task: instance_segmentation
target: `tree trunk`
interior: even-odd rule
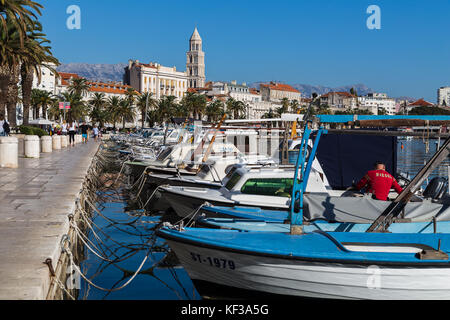
[[[23,124],[28,126],[29,122],[29,117],[31,101],[31,97],[33,81],[34,74],[33,70],[28,70],[27,68],[23,67],[21,69],[21,77],[22,93],[23,115]]]
[[[9,81],[9,68],[6,66],[0,66],[0,113],[4,115],[6,115],[7,94]]]
[[[18,99],[18,92],[19,94],[18,86],[20,71],[20,67],[14,66],[11,70],[6,98],[7,100],[8,121],[11,127],[16,127],[17,123],[16,119],[17,117],[17,113],[16,111]]]

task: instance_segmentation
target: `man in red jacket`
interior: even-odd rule
[[[392,175],[389,174],[385,169],[384,163],[380,162],[376,162],[374,170],[369,171],[358,183],[355,188],[359,190],[367,186],[367,192],[373,194],[374,199],[386,201],[388,199],[388,195],[392,187],[400,194],[403,190]]]

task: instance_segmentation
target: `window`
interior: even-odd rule
[[[240,174],[238,173],[234,173],[232,177],[230,179],[225,186],[225,188],[229,190],[233,189],[236,184],[238,183],[241,178]]]
[[[162,161],[166,159],[172,152],[173,148],[171,147],[168,148],[164,150],[158,155],[157,159],[158,161]]]
[[[245,194],[256,194],[260,195],[271,196],[290,197],[292,192],[293,184],[293,178],[272,178],[270,179],[249,179],[244,185],[241,189],[241,192]]]

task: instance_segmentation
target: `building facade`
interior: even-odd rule
[[[388,98],[387,94],[383,93],[370,93],[366,96],[358,97],[359,108],[366,109],[370,111],[375,114],[378,114],[378,109],[384,109],[387,115],[395,115],[397,111],[397,105],[395,99]]]
[[[187,91],[188,87],[188,79],[187,74],[176,70],[176,67],[165,67],[156,63],[143,64],[136,60],[130,60],[126,71],[129,75],[128,84],[139,92],[144,93],[148,92],[152,93],[154,98],[159,99],[165,96],[175,96],[177,100],[181,100]]]
[[[56,86],[56,76],[55,72],[49,69],[49,67],[56,69],[56,65],[52,64],[51,64],[47,66],[42,65],[40,68],[40,82],[35,70],[35,73],[33,79],[33,84],[32,88],[35,89],[44,90],[49,92],[53,94],[55,94]]]
[[[261,96],[263,101],[272,102],[279,102],[283,99],[286,98],[291,101],[294,100],[300,101],[302,97],[300,91],[299,91],[291,86],[286,84],[282,84],[273,82],[268,83],[270,84],[260,84],[260,90]]]
[[[353,109],[357,107],[357,97],[353,95],[348,92],[330,92],[320,96],[320,104],[327,105],[333,110],[338,111],[342,111],[346,109]]]
[[[437,104],[441,106],[450,106],[450,87],[440,87],[437,92],[438,97],[437,98]]]
[[[189,41],[189,50],[186,55],[187,56],[186,71],[188,76],[188,80],[189,88],[200,88],[205,86],[206,79],[205,72],[205,54],[202,47],[202,39],[199,34],[196,27]]]

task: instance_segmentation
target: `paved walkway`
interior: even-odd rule
[[[67,148],[48,154],[42,154],[40,159],[19,158],[19,169],[0,169],[0,299],[16,300],[21,299],[45,299],[50,283],[48,267],[43,262],[50,257],[55,263],[59,258],[61,237],[69,231],[68,215],[75,209],[75,202],[92,159],[98,148],[99,144],[91,140],[87,145],[79,144],[72,148]]]

